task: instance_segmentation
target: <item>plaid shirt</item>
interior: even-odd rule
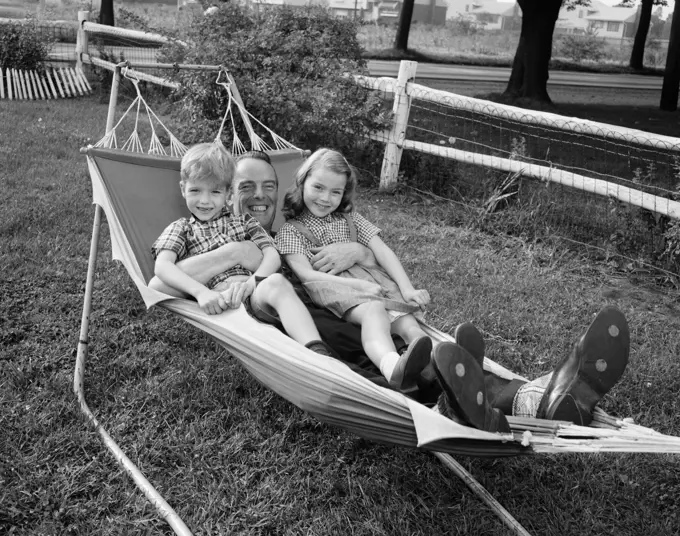
[[[318,218],[305,209],[301,215],[294,218],[307,227],[318,240],[322,246],[338,243],[347,243],[351,242],[349,226],[343,215],[334,213],[322,218]],[[292,254],[301,254],[310,259],[314,256],[310,249],[315,246],[291,224],[285,223],[278,232],[276,236],[276,243],[281,255]],[[379,234],[381,230],[356,212],[351,212],[350,215],[355,224],[357,231],[357,242],[366,246],[374,236]]]
[[[177,254],[177,261],[196,255],[214,250],[225,244],[244,241],[252,241],[262,250],[268,247],[276,247],[274,241],[254,218],[250,215],[234,216],[225,207],[220,215],[210,221],[204,222],[192,215],[188,218],[181,218],[168,226],[154,243],[152,247],[152,253],[155,260],[161,250],[170,250]],[[210,289],[233,276],[240,275],[250,276],[251,272],[237,264],[230,269],[212,278],[207,285]]]

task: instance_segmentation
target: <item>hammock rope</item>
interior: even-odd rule
[[[240,138],[237,132],[233,112],[233,106],[236,107],[240,116],[249,138],[252,149],[265,152],[275,150],[295,150],[300,151],[302,150],[278,135],[271,129],[265,125],[248,111],[239,97],[234,94],[235,86],[234,82],[225,67],[219,71],[215,83],[222,87],[228,96],[228,100],[218,132],[215,138],[215,142],[220,141],[223,133],[227,118],[231,119],[232,133],[232,153],[237,156],[247,151]],[[253,121],[266,131],[267,135],[272,139],[274,145],[274,149],[256,132],[252,125]],[[223,74],[226,78],[226,81],[220,81]]]
[[[151,132],[151,137],[147,154],[162,156],[181,157],[188,150],[165,125],[150,107],[142,95],[139,85],[140,79],[127,65],[122,72],[123,77],[131,82],[136,92],[136,97],[132,102],[116,124],[94,146],[112,149],[117,149],[117,142],[116,131],[132,109],[136,107],[133,131],[120,149],[124,151],[139,153],[145,153],[139,135],[139,121],[143,106]],[[154,121],[163,128],[169,139],[169,154],[163,146],[155,128]]]

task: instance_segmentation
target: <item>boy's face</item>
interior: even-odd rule
[[[238,162],[236,168],[231,190],[229,196],[229,202],[232,212],[237,216],[248,214],[255,218],[265,230],[270,231],[275,217],[278,197],[278,186],[275,171],[269,164],[261,160],[247,158]]]
[[[201,180],[197,181],[187,180],[182,186],[182,194],[186,201],[188,209],[195,217],[201,221],[209,221],[219,215],[226,203],[227,193],[227,186],[222,182],[215,180]]]

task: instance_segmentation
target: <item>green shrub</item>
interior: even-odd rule
[[[214,14],[194,18],[184,39],[189,43],[188,48],[178,43],[167,47],[164,54],[165,61],[226,66],[235,79],[247,110],[280,136],[303,148],[311,150],[326,145],[335,147],[347,153],[354,147],[356,138],[368,130],[384,129],[386,114],[379,96],[356,85],[347,75],[366,73],[357,36],[357,27],[353,22],[335,17],[326,9],[319,7],[303,8],[273,7],[260,11],[229,3],[221,5]],[[186,130],[182,134],[183,140],[191,142],[213,138],[217,132],[227,103],[227,93],[215,83],[216,74],[182,71],[177,75],[183,87],[180,91],[182,115]]]
[[[52,44],[42,36],[31,20],[20,23],[4,24],[0,26],[0,68],[4,69],[11,68],[26,70],[42,70],[47,59]]]
[[[588,32],[582,35],[565,35],[560,41],[560,45],[559,50],[562,55],[576,62],[580,62],[585,60],[592,61],[598,61],[602,59],[605,53],[605,43],[604,39],[600,38],[593,32]]]

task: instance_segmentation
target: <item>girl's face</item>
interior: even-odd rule
[[[335,211],[341,203],[345,189],[347,178],[345,174],[336,173],[322,168],[317,168],[310,172],[304,183],[303,192],[303,200],[306,207],[314,216],[321,218],[327,216]]]

